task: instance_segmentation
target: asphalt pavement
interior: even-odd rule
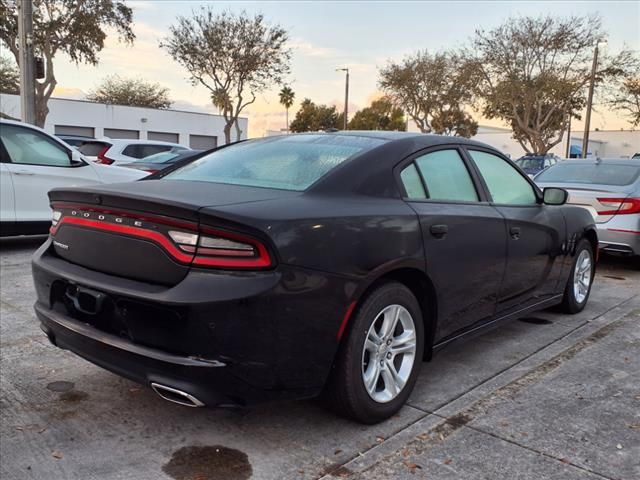
[[[396,417],[376,426],[363,426],[332,415],[317,401],[290,402],[240,411],[189,408],[165,402],[147,388],[121,378],[49,344],[39,328],[32,307],[35,297],[28,260],[43,238],[0,240],[0,478],[5,479],[157,480],[318,479],[554,479],[599,479],[640,480],[640,270],[628,260],[602,257],[588,308],[574,317],[550,311],[539,312],[441,352],[423,368],[415,390],[407,406]]]

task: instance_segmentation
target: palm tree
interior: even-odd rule
[[[292,89],[288,86],[284,86],[281,90],[279,94],[280,99],[280,103],[285,107],[286,111],[286,127],[288,133],[289,131],[289,127],[288,112],[289,108],[293,105],[295,94]]]

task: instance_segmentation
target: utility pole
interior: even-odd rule
[[[340,69],[336,69],[336,71],[346,71],[345,94],[344,117],[344,130],[347,130],[348,118],[348,107],[349,85],[349,69],[347,68],[338,68]]]
[[[569,112],[568,116],[567,127],[567,134],[566,153],[565,158],[570,158],[571,135],[571,115]]]
[[[18,28],[19,50],[20,86],[21,108],[21,117],[24,122],[32,124],[36,124],[35,101],[35,81],[33,45],[33,7],[32,0],[22,0],[18,2]]]
[[[585,119],[585,127],[582,148],[582,158],[586,158],[588,149],[589,135],[591,115],[596,72],[597,68],[598,57],[599,49],[598,51],[599,42],[596,42],[593,59],[591,75],[590,79],[588,97],[586,114]]]

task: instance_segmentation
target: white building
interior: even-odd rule
[[[589,132],[588,157],[630,157],[640,152],[640,130],[598,130]],[[520,157],[526,153],[521,145],[512,138],[512,133],[510,129],[497,127],[479,126],[477,135],[472,138],[490,145],[515,159]],[[582,151],[583,131],[571,132],[571,139],[570,146]],[[551,152],[562,158],[566,157],[567,140],[565,136],[562,142],[554,147]]]
[[[221,115],[165,109],[157,109],[104,104],[80,100],[52,98],[48,102],[49,111],[44,128],[48,133],[88,136],[98,138],[105,137],[116,138],[158,140],[177,143],[197,149],[208,149],[224,143],[224,119]],[[16,95],[0,94],[0,112],[14,118],[21,118],[20,96]],[[247,139],[248,122],[247,118],[239,118],[241,132],[241,139]],[[232,139],[235,140],[235,126],[232,130]]]

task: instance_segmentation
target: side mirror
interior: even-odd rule
[[[568,193],[565,189],[552,187],[543,189],[543,200],[544,204],[551,205],[561,205],[565,204],[568,198]]]
[[[70,154],[71,166],[74,167],[85,165],[85,163],[83,159],[82,160],[82,155],[78,150],[74,149],[72,149]]]

